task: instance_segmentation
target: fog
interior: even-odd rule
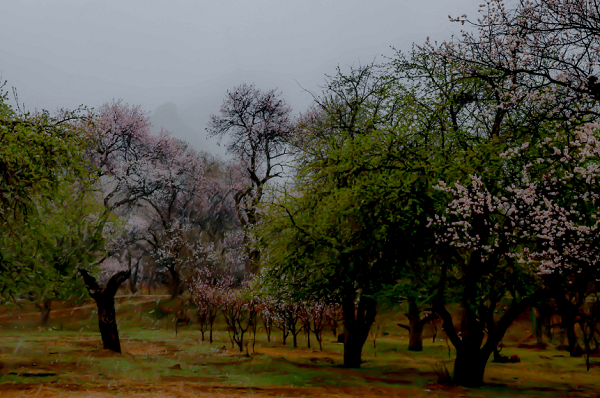
[[[209,115],[218,111],[227,90],[243,82],[254,83],[261,88],[278,88],[296,113],[310,105],[312,98],[305,90],[318,91],[326,74],[334,73],[336,68],[379,60],[394,53],[391,46],[404,51],[410,50],[412,43],[423,43],[427,37],[441,41],[460,34],[462,26],[448,21],[448,15],[457,16],[466,14],[476,19],[480,0],[302,0],[225,0],[219,1],[197,0],[146,1],[136,0],[21,0],[4,2],[0,7],[0,20],[0,76],[18,90],[19,100],[29,110],[44,108],[54,110],[60,107],[73,108],[83,104],[94,108],[114,98],[141,105],[152,115],[156,130],[162,127],[175,130],[174,135],[189,141],[199,149],[223,155],[223,148],[216,146],[216,140],[207,140],[204,131]]]

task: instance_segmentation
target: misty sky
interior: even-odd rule
[[[333,73],[337,65],[363,64],[393,53],[389,46],[408,51],[413,43],[423,43],[427,36],[440,41],[459,34],[462,26],[448,21],[448,15],[457,16],[465,13],[475,18],[481,0],[206,0],[6,0],[0,6],[0,72],[2,79],[18,89],[19,99],[28,109],[65,107],[72,108],[82,104],[94,107],[114,98],[141,105],[151,113],[160,105],[169,102],[176,104],[183,120],[196,132],[203,132],[208,115],[217,111],[227,90],[243,82],[254,83],[261,88],[278,88],[297,113],[310,105],[311,98],[301,87],[317,91],[326,73]],[[213,143],[201,138],[184,136],[200,148],[218,152]]]

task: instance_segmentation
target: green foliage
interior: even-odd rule
[[[427,305],[442,316],[452,341],[459,350],[469,344],[470,353],[485,349],[488,356],[515,317],[542,296],[545,287],[535,264],[515,261],[513,255],[527,246],[541,244],[539,239],[509,238],[504,231],[516,228],[503,207],[496,211],[476,208],[463,219],[455,209],[472,207],[468,193],[476,192],[475,182],[494,198],[510,196],[510,186],[521,187],[533,180],[543,178],[548,165],[536,159],[549,157],[537,147],[549,137],[563,137],[568,142],[582,124],[590,121],[590,113],[566,114],[562,103],[570,100],[561,92],[549,88],[532,95],[511,78],[492,79],[485,69],[467,74],[432,47],[413,51],[408,57],[400,54],[383,67],[373,65],[352,69],[346,74],[339,72],[328,80],[323,95],[315,98],[315,107],[301,118],[295,139],[296,173],[294,182],[279,194],[279,202],[264,210],[267,220],[258,230],[259,241],[266,246],[263,261],[263,279],[281,289],[282,285],[299,297],[312,296],[338,301],[345,297],[360,303],[362,297],[394,301],[407,300],[422,308]],[[453,329],[453,319],[445,307],[457,301],[466,313],[462,340]],[[449,225],[466,225],[463,236],[451,235]],[[458,191],[439,188],[444,183],[452,187],[459,183],[464,197],[458,197]],[[506,156],[529,147],[528,156]],[[512,305],[502,307],[500,303],[508,296]]]
[[[312,295],[338,301],[343,292],[369,296],[380,295],[385,288],[406,276],[411,264],[419,264],[433,245],[433,232],[426,228],[428,215],[434,210],[436,199],[431,187],[437,180],[436,163],[431,161],[438,155],[424,141],[428,134],[414,134],[413,117],[415,107],[414,96],[396,83],[378,67],[372,65],[353,70],[347,76],[341,73],[331,78],[322,97],[317,100],[317,105],[300,123],[296,142],[297,172],[294,184],[278,196],[282,199],[265,211],[268,218],[259,233],[262,242],[267,242],[263,273],[268,280],[284,281],[301,295]]]
[[[62,182],[88,178],[89,172],[82,153],[84,147],[85,139],[79,130],[71,123],[78,118],[78,111],[63,111],[56,117],[51,116],[47,111],[19,114],[8,104],[8,96],[1,85],[0,91],[0,221],[7,223],[10,217],[18,220],[27,214],[33,204],[33,194],[37,193],[46,198],[51,198],[54,190]]]
[[[0,295],[5,299],[13,299],[20,294],[25,294],[33,298],[63,298],[67,292],[77,295],[73,288],[79,286],[74,270],[78,264],[94,262],[94,253],[101,247],[102,239],[100,226],[104,221],[91,190],[94,175],[83,154],[86,143],[85,138],[74,122],[80,114],[64,111],[54,118],[46,110],[33,114],[16,112],[8,103],[7,93],[1,92],[0,97],[0,231]]]

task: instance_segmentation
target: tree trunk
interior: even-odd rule
[[[169,268],[168,267],[170,276],[169,289],[169,294],[171,295],[171,299],[174,299],[178,297],[180,293],[181,287],[181,279],[179,273],[173,268]]]
[[[418,321],[410,320],[410,325],[409,340],[408,351],[423,351],[423,329],[424,323]]]
[[[132,278],[129,282],[129,288],[132,294],[136,294],[138,290],[137,287],[137,283],[135,280],[135,278]]]
[[[319,344],[319,347],[320,351],[323,351],[322,344],[322,332],[321,330],[315,333],[315,335],[317,340]]]
[[[509,307],[497,323],[484,325],[480,320],[477,313],[472,308],[466,307],[463,313],[462,330],[462,337],[458,334],[454,328],[451,315],[444,306],[439,303],[435,304],[436,313],[440,315],[443,321],[443,327],[456,349],[457,353],[455,361],[453,380],[455,384],[467,387],[477,387],[482,386],[485,367],[490,356],[503,338],[510,325],[527,309],[536,304],[547,296],[547,291],[538,291]],[[486,327],[488,334],[485,340],[485,331]]]
[[[139,274],[139,267],[141,259],[141,257],[138,258],[135,264],[135,266],[132,266],[132,259],[130,255],[129,257],[129,269],[132,273],[130,278],[129,281],[129,286],[131,293],[135,295],[136,294],[138,290]]]
[[[253,336],[252,341],[252,346],[253,354],[255,353],[256,335],[257,328],[258,324],[258,317],[257,315],[252,325]]]
[[[271,340],[271,335],[272,325],[272,321],[268,320],[263,316],[262,319],[263,319],[263,323],[267,337],[267,340],[270,344]]]
[[[239,352],[242,353],[243,351],[243,345],[244,333],[243,331],[238,334],[238,339],[236,340],[236,344],[237,344],[239,348]],[[233,335],[235,336],[235,334]],[[233,338],[235,339],[235,337]]]
[[[437,316],[437,315],[432,312],[423,318],[421,320],[421,312],[414,299],[409,299],[409,305],[408,312],[406,315],[409,321],[409,325],[397,324],[399,326],[409,331],[409,341],[408,350],[413,351],[422,351],[423,347],[423,330],[426,323]]]
[[[532,328],[534,329],[536,338],[537,344],[542,345],[544,344],[543,340],[543,330],[544,318],[540,310],[531,307]]]
[[[463,311],[463,318],[461,324],[462,339],[459,345],[456,346],[457,354],[455,361],[453,380],[455,384],[466,387],[480,387],[483,383],[483,378],[487,361],[493,349],[497,347],[497,343],[492,345],[494,346],[489,350],[481,346],[485,337],[484,325],[479,319],[475,311],[471,309],[467,309]],[[488,335],[488,344],[492,341],[492,336]],[[493,332],[499,332],[495,327]]]
[[[212,327],[215,322],[215,317],[211,316],[213,315],[209,313],[208,317],[208,341],[211,345],[212,343]]]
[[[362,349],[368,337],[371,326],[375,320],[376,312],[376,303],[374,299],[363,296],[360,299],[356,308],[355,305],[355,298],[354,294],[348,294],[342,298],[342,306],[344,326],[344,366],[350,368],[359,368],[362,361]]]
[[[577,336],[575,330],[575,319],[578,314],[570,314],[564,319],[566,332],[568,342],[568,346],[569,352],[571,357],[579,357],[583,355],[583,351],[578,342]]]
[[[408,351],[422,351],[423,347],[423,328],[426,320],[421,320],[420,315],[420,310],[414,298],[409,298],[409,307],[408,311],[407,316],[409,320],[409,340]]]
[[[466,387],[480,387],[483,383],[483,379],[486,365],[490,354],[487,354],[478,347],[465,347],[458,350],[454,366],[454,373],[453,380],[455,384]]]
[[[130,277],[131,271],[121,271],[111,277],[105,288],[99,286],[95,278],[90,275],[86,270],[80,268],[79,270],[84,280],[87,289],[91,297],[95,300],[98,310],[99,328],[101,335],[104,349],[108,349],[116,352],[121,353],[121,349],[120,344],[116,320],[114,298],[120,285]]]
[[[212,316],[212,314],[209,314],[209,343],[212,344],[213,342],[213,327],[214,321],[216,316]]]
[[[51,305],[52,299],[45,299],[41,304],[37,302],[36,301],[35,306],[40,310],[41,318],[41,323],[44,327],[48,326],[49,322],[49,317],[51,309]]]

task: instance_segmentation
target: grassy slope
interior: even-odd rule
[[[39,328],[37,315],[32,307],[0,309],[0,359],[5,365],[0,371],[0,396],[101,396],[124,395],[147,396],[304,396],[317,396],[504,397],[522,396],[533,397],[595,397],[600,388],[600,366],[586,372],[583,358],[569,358],[565,352],[550,348],[545,350],[516,347],[528,334],[526,321],[515,326],[503,353],[520,355],[522,362],[515,364],[489,364],[486,373],[487,385],[480,389],[439,386],[433,368],[445,363],[451,370],[454,350],[448,348],[445,341],[426,341],[424,351],[419,353],[407,352],[405,333],[394,325],[395,317],[381,317],[391,323],[378,325],[384,336],[377,338],[376,351],[371,340],[366,344],[364,357],[367,361],[361,369],[352,370],[340,368],[343,346],[334,342],[331,334],[325,335],[324,352],[306,348],[304,335],[297,349],[282,346],[279,333],[274,332],[274,341],[268,344],[263,334],[257,335],[256,352],[249,357],[232,349],[225,329],[219,324],[215,344],[199,342],[200,334],[194,326],[183,327],[176,338],[171,316],[164,316],[176,303],[166,301],[158,302],[151,298],[124,299],[117,311],[124,355],[118,355],[102,350],[93,306],[78,305],[81,309],[73,311],[68,307],[53,314],[50,330]]]

